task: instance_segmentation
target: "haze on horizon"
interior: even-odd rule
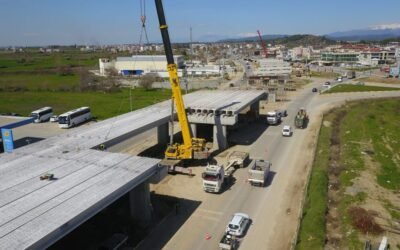
[[[400,7],[400,1],[388,0],[384,3],[377,1],[350,2],[345,0],[327,1],[311,0],[301,4],[293,0],[271,1],[255,0],[250,1],[228,0],[208,0],[196,1],[174,0],[164,0],[163,2],[172,42],[189,42],[189,27],[193,26],[193,41],[213,41],[221,39],[243,37],[256,35],[256,30],[260,30],[264,35],[271,34],[312,34],[321,35],[339,31],[343,31],[371,27],[396,27],[400,22],[398,11]],[[140,24],[140,0],[132,0],[109,1],[103,0],[87,0],[83,1],[73,0],[39,0],[35,1],[27,0],[0,0],[0,29],[1,35],[0,46],[34,46],[84,44],[102,45],[107,44],[133,44],[139,42]],[[147,27],[150,41],[157,42],[161,40],[158,28],[158,23],[153,0],[146,0]]]

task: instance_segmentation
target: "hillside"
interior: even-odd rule
[[[322,47],[329,45],[336,44],[337,42],[333,40],[327,38],[323,36],[318,36],[307,34],[299,34],[297,35],[293,35],[289,36],[285,35],[267,35],[263,36],[264,42],[270,44],[281,44],[286,46],[290,48],[300,46],[312,46],[317,48]],[[218,41],[221,42],[258,42],[260,38],[256,37],[246,37],[248,38],[234,39],[229,39]],[[276,36],[272,38],[271,36]]]

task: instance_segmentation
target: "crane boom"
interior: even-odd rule
[[[265,55],[266,58],[267,56],[267,49],[262,39],[262,38],[261,34],[259,30],[257,30],[257,31],[260,41],[262,47]]]
[[[173,53],[168,31],[168,27],[166,23],[165,16],[162,3],[162,0],[155,0],[156,7],[157,11],[164,48],[167,60],[167,66],[172,92],[172,97],[175,102],[178,119],[181,129],[183,140],[183,145],[175,144],[168,147],[165,154],[166,158],[173,159],[181,159],[202,158],[195,156],[203,154],[197,154],[194,156],[194,152],[201,152],[205,150],[205,140],[197,138],[192,138],[190,132],[189,125],[182,96],[179,80],[177,72],[177,66],[174,61]]]

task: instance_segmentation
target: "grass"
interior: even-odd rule
[[[385,200],[383,201],[384,203],[384,207],[385,207],[387,211],[389,211],[390,214],[393,220],[398,220],[396,221],[400,220],[400,209],[392,204],[389,200]]]
[[[315,77],[330,78],[335,78],[339,76],[340,76],[340,74],[333,72],[323,72],[315,71],[311,71],[310,74],[311,77]]]
[[[79,88],[79,76],[75,74],[71,75],[63,76],[56,74],[29,74],[22,73],[18,74],[12,74],[0,75],[0,91],[19,90],[37,91],[48,90],[61,90],[59,89],[72,90]]]
[[[367,170],[364,162],[365,152],[369,151],[373,162],[377,162],[378,170],[369,170],[376,172],[376,183],[384,188],[398,192],[400,188],[400,166],[399,162],[400,142],[400,133],[396,132],[400,124],[398,118],[400,111],[400,99],[385,99],[383,100],[371,100],[351,103],[324,116],[324,121],[333,121],[335,116],[345,114],[340,125],[340,154],[339,163],[343,169],[339,175],[339,185],[338,195],[339,199],[337,207],[339,215],[340,230],[344,236],[341,247],[348,249],[361,249],[363,244],[359,239],[359,232],[353,228],[348,211],[349,207],[361,205],[365,202],[368,196],[366,191],[352,196],[345,193],[347,187],[352,186],[354,178],[360,175],[361,171]],[[324,249],[326,236],[326,230],[325,219],[327,207],[328,166],[330,154],[331,135],[334,130],[330,127],[322,126],[320,132],[314,161],[303,213],[298,240],[297,249]],[[382,203],[394,219],[400,217],[398,210],[388,201]],[[347,112],[339,112],[343,109]]]
[[[302,250],[315,249],[323,249],[325,244],[325,236],[326,232],[325,227],[325,219],[327,207],[327,200],[328,172],[327,166],[329,161],[329,156],[330,152],[329,143],[332,131],[331,127],[322,126],[320,130],[316,153],[307,193],[298,239],[296,249]],[[332,122],[334,116],[331,114],[324,116],[324,121]]]
[[[101,120],[125,113],[130,112],[130,96],[129,89],[124,89],[120,92],[112,93],[90,92],[49,92],[45,91],[41,92],[0,92],[0,102],[1,112],[12,112],[27,116],[31,111],[44,106],[49,106],[53,107],[55,114],[60,114],[66,111],[82,106],[90,106],[93,114],[96,118]],[[140,88],[132,89],[132,102],[133,110],[145,107],[170,98],[171,96],[170,90],[163,89],[151,90],[146,91]]]
[[[364,78],[359,78],[360,81],[367,82],[385,83],[390,84],[400,84],[400,79],[396,78],[389,78],[383,77],[372,76]]]
[[[359,68],[347,68],[347,70],[354,71],[363,72],[372,70],[380,68],[378,67],[361,67]]]
[[[357,92],[376,91],[400,91],[400,88],[383,87],[379,86],[374,86],[358,85],[340,84],[341,85],[336,85],[336,86],[324,92],[325,93],[334,93],[353,92]]]

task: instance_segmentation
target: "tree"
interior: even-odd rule
[[[142,76],[141,76],[138,83],[140,87],[141,87],[147,90],[151,89],[154,82],[156,82],[158,78],[156,74],[147,74]]]

